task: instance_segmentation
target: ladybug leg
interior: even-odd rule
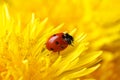
[[[74,47],[74,44],[73,43],[69,44]]]
[[[41,53],[45,51],[45,48],[42,48]]]
[[[73,42],[69,45],[74,46],[73,44],[75,43]]]
[[[58,50],[58,55],[60,55],[60,52]]]
[[[70,45],[74,47],[74,45],[72,44]]]

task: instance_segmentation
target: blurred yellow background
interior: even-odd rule
[[[35,13],[35,17],[39,18],[41,20],[45,19],[47,16],[49,23],[50,24],[56,26],[62,23],[64,23],[66,28],[64,29],[68,29],[71,30],[75,27],[77,27],[81,33],[83,32],[87,34],[87,41],[91,42],[90,43],[89,50],[103,50],[102,59],[103,57],[102,65],[98,70],[91,74],[87,76],[84,77],[93,78],[94,78],[98,80],[119,80],[120,70],[120,0],[1,0],[0,2],[1,6],[5,1],[7,3],[11,15],[13,15],[16,19],[16,21],[18,17],[21,16],[22,22],[23,27],[29,22],[31,14],[34,13]]]

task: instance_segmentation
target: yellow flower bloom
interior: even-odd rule
[[[119,12],[120,6],[120,0],[1,0],[0,4],[1,3],[4,1],[5,1],[10,4],[9,5],[10,14],[17,20],[18,19],[18,15],[20,15],[20,16],[22,27],[25,27],[28,22],[29,24],[30,17],[32,12],[34,12],[36,16],[36,17],[41,19],[41,21],[47,17],[49,18],[47,22],[55,26],[58,25],[63,22],[66,27],[61,27],[61,30],[59,31],[66,31],[70,32],[76,27],[78,31],[74,37],[78,36],[81,32],[84,32],[88,34],[89,35],[85,38],[90,42],[88,53],[89,52],[96,50],[103,50],[104,53],[102,54],[103,60],[103,62],[101,68],[92,74],[87,77],[91,76],[99,80],[119,80],[120,70],[120,65],[119,67],[120,61],[120,49],[119,51],[120,45],[120,36],[119,38],[120,32],[120,10]],[[16,14],[16,12],[18,12],[21,14]]]
[[[33,13],[31,14],[31,18],[30,22],[25,25],[21,22],[20,16],[17,17],[17,21],[13,16],[10,15],[7,7],[5,3],[4,5],[0,6],[0,30],[1,28],[0,37],[0,80],[72,80],[78,80],[83,76],[87,75],[94,71],[100,66],[98,57],[101,55],[101,51],[99,52],[91,52],[86,51],[88,43],[84,41],[84,39],[86,35],[78,32],[78,27],[74,27],[72,31],[66,30],[65,29],[67,28],[64,28],[64,24],[60,24],[59,26],[55,27],[51,25],[47,24],[48,20],[48,18],[46,18],[42,21],[37,18],[35,18],[35,14]],[[48,51],[45,47],[45,43],[48,37],[53,34],[61,31],[64,32],[69,32],[75,39],[74,43],[74,47],[69,46],[68,48],[63,51],[62,50],[59,56],[59,54]]]

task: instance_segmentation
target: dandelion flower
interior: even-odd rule
[[[34,12],[36,17],[40,17],[41,21],[47,17],[49,18],[48,21],[49,22],[53,24],[54,24],[54,26],[58,25],[63,22],[66,23],[63,25],[64,27],[65,28],[61,27],[61,31],[66,31],[71,32],[75,27],[77,28],[77,32],[75,32],[76,36],[73,34],[74,37],[78,36],[82,32],[84,32],[88,34],[88,36],[84,39],[88,39],[86,40],[91,43],[88,45],[89,49],[88,52],[99,50],[101,50],[105,53],[103,54],[102,55],[103,61],[101,68],[95,72],[94,73],[92,76],[93,77],[94,77],[98,80],[119,80],[120,70],[120,65],[119,67],[120,61],[120,49],[119,51],[120,45],[120,36],[119,38],[120,32],[120,10],[119,12],[120,4],[120,0],[56,0],[49,0],[51,1],[45,0],[1,0],[0,3],[1,3],[5,1],[10,4],[9,5],[10,12],[12,16],[16,16],[14,18],[18,18],[18,14],[15,13],[20,12],[20,15],[22,27],[25,27],[29,22],[30,17],[32,12]],[[91,78],[91,74],[89,75]],[[69,30],[68,28],[69,26]]]
[[[9,13],[9,11],[6,5],[7,4],[5,4],[0,7],[0,30],[1,28],[0,37],[0,79],[3,80],[67,80],[74,79],[72,80],[80,79],[80,77],[87,75],[96,70],[100,65],[99,63],[98,65],[98,58],[101,54],[101,50],[100,52],[86,52],[87,47],[88,43],[84,41],[85,35],[86,34],[74,34],[77,32],[77,28],[75,28],[71,31],[65,31],[63,25],[65,24],[60,24],[60,25],[56,27],[47,24],[48,18],[46,18],[42,21],[36,18],[34,13],[31,14],[31,21],[24,27],[22,27],[22,25],[20,17],[19,16],[17,21]],[[62,51],[59,56],[59,54],[48,51],[45,47],[45,43],[48,37],[53,34],[60,31],[67,32],[74,36],[75,40],[74,43],[74,47],[69,46],[66,50]]]

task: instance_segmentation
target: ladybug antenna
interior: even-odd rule
[[[60,52],[58,50],[58,55],[60,55]]]
[[[71,42],[71,46],[73,46],[74,48],[74,46]]]

